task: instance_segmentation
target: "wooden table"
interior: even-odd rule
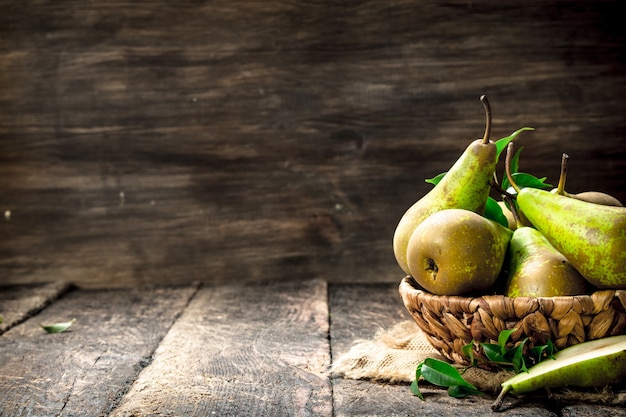
[[[387,384],[345,379],[329,375],[329,367],[333,359],[345,353],[356,339],[371,338],[379,328],[387,328],[409,317],[401,303],[395,284],[329,284],[324,280],[295,281],[211,286],[192,285],[125,289],[76,289],[60,283],[0,289],[0,312],[3,316],[0,340],[0,415],[5,416],[293,416],[380,416],[447,415],[609,416],[626,415],[622,408],[595,404],[561,404],[534,399],[509,399],[503,413],[493,413],[490,409],[492,397],[473,397],[460,400],[449,397],[446,392],[435,387],[425,387],[426,402],[414,397],[406,384]],[[39,324],[66,321],[76,317],[76,323],[66,332],[48,335]]]

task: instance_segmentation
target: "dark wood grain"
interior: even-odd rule
[[[329,329],[326,283],[320,280],[312,281],[264,284],[232,285],[202,289],[172,328],[155,354],[153,362],[143,372],[111,417],[167,415],[188,416],[332,416],[332,395],[327,372],[330,362],[328,335]]]
[[[3,0],[0,21],[0,209],[8,214],[0,224],[0,280],[13,283],[63,280],[93,287],[198,281],[220,283],[235,277],[242,281],[322,277],[336,282],[397,281],[402,275],[393,258],[390,241],[402,212],[430,188],[422,181],[448,169],[472,138],[482,137],[484,116],[478,97],[487,93],[494,111],[493,137],[502,137],[525,125],[537,128],[519,139],[525,147],[521,168],[556,181],[562,151],[570,155],[569,191],[599,189],[626,201],[626,70],[626,38],[616,1],[450,1],[231,1],[40,1],[35,8],[21,1]]]
[[[0,339],[0,416],[106,416],[128,389],[140,370],[150,362],[154,350],[198,288],[194,285],[180,288],[120,290],[79,290],[70,292],[34,317],[4,333]],[[47,334],[39,325],[69,321],[76,317],[76,323],[65,333]]]

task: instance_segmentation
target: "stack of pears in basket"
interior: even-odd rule
[[[485,109],[486,125],[484,137],[471,142],[460,157],[447,172],[431,180],[436,185],[405,212],[398,224],[393,239],[393,251],[399,266],[427,292],[437,295],[472,296],[498,293],[510,297],[546,297],[588,294],[596,290],[626,289],[626,208],[612,196],[599,192],[572,194],[566,192],[567,155],[563,154],[558,187],[545,183],[545,178],[538,178],[518,170],[521,148],[514,156],[513,141],[521,132],[532,128],[523,128],[495,142],[489,139],[491,127],[491,111],[486,97],[482,95],[481,100]],[[500,154],[506,152],[505,174],[501,183],[497,180],[496,169]],[[490,196],[493,189],[501,196],[500,202]]]

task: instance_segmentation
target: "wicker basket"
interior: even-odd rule
[[[597,291],[590,295],[533,298],[529,297],[510,298],[502,295],[489,295],[476,297],[444,296],[433,295],[421,289],[412,277],[405,277],[398,288],[406,308],[417,324],[425,333],[432,346],[451,361],[463,365],[469,365],[468,359],[462,352],[462,347],[474,340],[475,356],[484,359],[484,354],[479,346],[479,342],[496,343],[501,330],[516,328],[509,340],[509,349],[520,341],[528,337],[527,348],[543,344],[549,339],[560,349],[585,341],[626,333],[626,290],[609,290]]]

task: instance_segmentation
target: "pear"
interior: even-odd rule
[[[574,345],[557,352],[553,359],[546,359],[530,368],[527,372],[517,374],[503,383],[501,393],[491,406],[494,411],[500,411],[505,396],[509,393],[522,394],[542,388],[551,388],[572,386],[583,387],[603,387],[608,384],[622,382],[626,375],[626,335],[619,335],[585,342]]]
[[[570,197],[589,202],[602,205],[607,205],[612,206],[623,207],[623,203],[613,196],[606,193],[601,192],[597,191],[587,191],[582,193],[572,194],[567,193],[566,195]]]
[[[602,205],[622,207],[624,205],[615,197],[606,193],[595,191],[590,191],[574,194],[569,193],[565,190],[565,186],[567,171],[567,163],[569,156],[563,152],[559,182],[556,189],[551,190],[551,192],[580,200]]]
[[[427,291],[439,295],[462,295],[483,293],[491,288],[498,278],[503,265],[509,242],[513,232],[509,229],[472,211],[461,209],[445,209],[431,215],[417,226],[410,238],[407,250],[407,258],[410,275]]]
[[[471,142],[465,150],[437,185],[415,203],[404,213],[397,226],[393,238],[393,248],[395,257],[399,265],[406,273],[410,273],[407,260],[407,249],[409,240],[413,232],[419,224],[432,214],[445,209],[454,208],[466,209],[482,214],[490,191],[490,182],[494,175],[497,162],[497,149],[495,143],[489,140],[491,124],[491,111],[485,95],[481,96],[486,115],[486,125],[483,138]]]
[[[516,229],[512,236],[509,247],[510,269],[504,293],[509,297],[523,296],[528,297],[541,297],[564,296],[584,294],[588,292],[586,280],[582,276],[561,253],[557,251],[539,231],[531,227],[524,226]]]
[[[600,205],[533,188],[525,188],[519,189],[507,171],[511,183],[517,192],[517,202],[521,210],[536,229],[540,231],[557,250],[564,255],[589,283],[600,289],[626,289],[626,208]],[[513,143],[508,144],[507,162],[510,155]]]

